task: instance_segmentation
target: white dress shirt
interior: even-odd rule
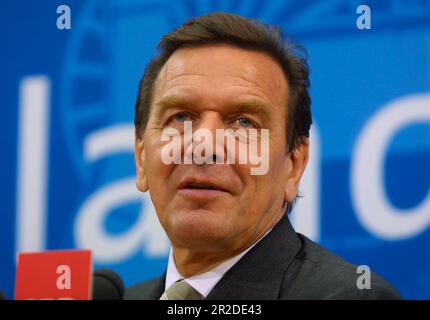
[[[226,272],[232,267],[254,246],[269,233],[273,229],[270,229],[259,239],[252,245],[240,253],[235,256],[224,261],[212,269],[206,272],[187,278],[185,278],[181,275],[176,266],[173,255],[173,249],[170,250],[165,285],[165,290],[170,287],[174,283],[184,278],[186,282],[195,289],[205,298],[207,297],[210,292],[221,279]]]

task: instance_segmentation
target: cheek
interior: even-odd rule
[[[167,192],[170,188],[169,183],[171,175],[172,175],[173,167],[172,165],[166,165],[160,162],[154,161],[147,167],[149,168],[147,172],[148,180],[148,185],[149,189],[154,191],[161,192]]]
[[[287,168],[288,162],[286,161],[287,153],[286,142],[284,133],[279,133],[273,137],[273,143],[270,143],[270,149],[269,170],[268,175],[272,175],[274,177],[278,179],[282,179],[286,178],[286,174],[288,167]]]
[[[258,194],[273,191],[287,178],[288,162],[286,161],[285,148],[279,147],[280,142],[274,140],[269,146],[269,151],[264,159],[260,148],[259,153],[259,157],[261,154],[260,162],[256,165],[252,165],[250,164],[237,166],[235,169],[243,183],[252,193]],[[261,170],[262,174],[251,175],[251,168],[262,168],[263,166],[267,166],[267,170],[264,174]],[[266,161],[266,165],[261,164]]]
[[[168,205],[171,201],[174,196],[174,191],[169,186],[169,179],[171,175],[172,170],[172,166],[168,166],[164,164],[158,159],[150,159],[148,167],[148,184],[149,192],[151,199],[153,205],[157,214],[160,223],[164,226],[167,217],[166,212]]]
[[[145,158],[143,161],[144,167],[148,181],[148,184],[150,191],[162,192],[166,190],[167,184],[174,168],[174,165],[167,165],[162,162],[161,157],[161,146],[153,144],[148,144],[148,148],[146,148],[145,153]]]
[[[251,176],[248,171],[248,178],[245,180],[248,191],[247,196],[252,204],[251,209],[253,207],[258,208],[263,211],[277,202],[284,196],[284,192],[287,176],[287,171],[285,157],[282,150],[270,150],[270,156],[268,170],[266,174],[262,175]]]
[[[238,212],[247,212],[247,215],[251,215],[254,210],[258,211],[258,207],[262,204],[260,200],[261,191],[268,187],[264,185],[264,180],[262,176],[256,176],[250,174],[250,168],[253,166],[243,165],[235,165],[235,171],[241,182],[242,187],[241,192],[237,199],[236,203],[238,207],[235,209],[240,211]]]

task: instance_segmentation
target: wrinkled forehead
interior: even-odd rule
[[[160,71],[154,87],[154,100],[162,98],[162,96],[171,94],[174,90],[174,94],[185,92],[193,94],[204,94],[215,90],[225,95],[245,94],[255,95],[273,105],[285,106],[288,88],[287,81],[279,64],[267,54],[225,45],[214,45],[212,46],[182,48],[175,51]],[[198,93],[195,88],[199,88]]]

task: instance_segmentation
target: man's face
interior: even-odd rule
[[[149,189],[150,195],[161,223],[174,246],[204,251],[239,251],[263,235],[283,214],[282,207],[284,200],[292,201],[296,195],[297,187],[307,159],[307,148],[300,168],[294,168],[294,159],[287,153],[286,136],[286,109],[288,86],[280,66],[266,54],[220,45],[179,49],[173,54],[162,69],[155,83],[151,110],[146,128],[141,138],[136,138],[137,187],[142,191]],[[204,128],[210,130],[215,140],[215,129],[270,129],[268,169],[266,175],[250,175],[251,164],[239,164],[236,157],[236,164],[164,164],[161,158],[161,150],[168,143],[160,139],[165,128],[174,128],[180,131],[185,121],[192,121],[193,130]]]

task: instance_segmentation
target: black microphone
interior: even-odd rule
[[[0,291],[0,300],[7,300],[6,297],[2,291]]]
[[[94,272],[93,277],[93,300],[122,300],[124,296],[124,284],[120,276],[115,272],[111,270],[107,269],[99,269]]]

